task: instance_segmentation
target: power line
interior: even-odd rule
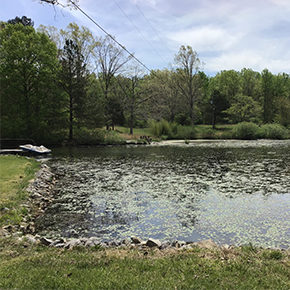
[[[139,6],[136,3],[135,6],[139,12],[143,17],[147,23],[148,23],[152,30],[155,34],[161,43],[163,42],[163,41],[160,36],[158,32],[155,28],[151,23],[151,22],[146,16]],[[170,52],[170,50],[168,46],[166,45],[165,45],[169,52]]]
[[[151,69],[150,69],[142,62],[136,57],[135,57],[133,53],[132,53],[124,46],[119,42],[110,34],[100,25],[90,16],[76,4],[75,5],[74,1],[70,0],[70,1],[74,7],[78,10],[83,14],[91,21],[102,31],[116,43],[125,51],[141,65],[147,70],[150,72],[151,72]]]
[[[159,53],[149,41],[135,24],[126,13],[116,1],[114,0],[115,5],[119,8],[119,9],[132,25],[139,34],[140,34],[144,41],[146,41],[152,49],[154,53],[155,53],[165,62],[166,62],[164,58]]]
[[[119,46],[125,51],[133,58],[142,66],[154,76],[156,76],[159,78],[158,74],[155,73],[155,71],[150,69],[132,53],[124,46],[119,42],[110,34],[99,24],[90,16],[82,9],[72,0],[68,0],[73,6],[83,14],[91,21],[102,31],[110,38]],[[59,4],[57,0],[40,0],[46,2],[53,5],[58,4]]]

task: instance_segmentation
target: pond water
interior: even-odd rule
[[[163,143],[157,146],[127,146],[61,149],[55,149],[49,164],[57,175],[56,198],[46,211],[45,215],[38,219],[36,224],[39,233],[49,236],[82,237],[97,236],[101,241],[120,240],[134,235],[144,239],[150,237],[170,241],[174,240],[195,241],[211,238],[217,243],[240,244],[251,243],[263,246],[288,248],[290,243],[290,140],[285,141],[198,141],[187,144],[183,142]]]

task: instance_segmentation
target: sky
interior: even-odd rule
[[[290,0],[79,0],[79,6],[107,31],[112,35],[150,69],[160,69],[169,68],[174,65],[174,57],[178,52],[181,45],[190,45],[198,54],[200,59],[203,63],[203,71],[212,76],[222,70],[250,68],[256,71],[262,71],[265,67],[274,73],[286,72],[290,74]],[[40,4],[38,0],[0,0],[0,20],[4,21],[25,15],[33,20],[36,28],[41,24],[47,26],[51,25],[63,29],[71,22],[88,27],[96,37],[105,35],[96,26],[77,10],[44,4]]]

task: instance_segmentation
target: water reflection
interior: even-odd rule
[[[144,238],[153,237],[161,239],[179,239],[190,241],[205,238],[212,238],[218,242],[236,243],[255,242],[261,245],[285,247],[289,240],[290,201],[289,142],[278,141],[276,146],[274,141],[270,146],[251,146],[240,148],[223,142],[223,147],[208,143],[191,146],[167,147],[106,147],[73,149],[67,154],[62,148],[55,153],[56,157],[50,164],[60,178],[57,187],[57,198],[37,224],[38,230],[43,234],[71,236],[98,236],[103,240],[109,240],[113,237],[119,239],[134,235]]]

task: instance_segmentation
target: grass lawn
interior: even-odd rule
[[[68,250],[50,248],[38,245],[34,245],[5,238],[0,240],[0,289],[8,289],[124,289],[289,289],[289,253],[272,250],[257,250],[251,247],[247,247],[231,250],[212,250],[197,248],[182,251],[174,250],[164,252],[157,250],[111,249],[93,248],[95,249],[79,248]]]
[[[149,136],[153,137],[152,133],[151,132],[150,128],[134,128],[133,131],[133,135],[130,135],[130,128],[125,127],[121,126],[116,126],[115,129],[121,136],[123,138],[126,140],[136,140],[140,139],[140,136]]]
[[[15,156],[0,156],[0,226],[9,223],[18,224],[21,220],[22,214],[25,213],[25,208],[23,208],[19,205],[26,199],[27,195],[25,189],[39,167],[39,163],[33,159],[28,159],[23,157]]]

